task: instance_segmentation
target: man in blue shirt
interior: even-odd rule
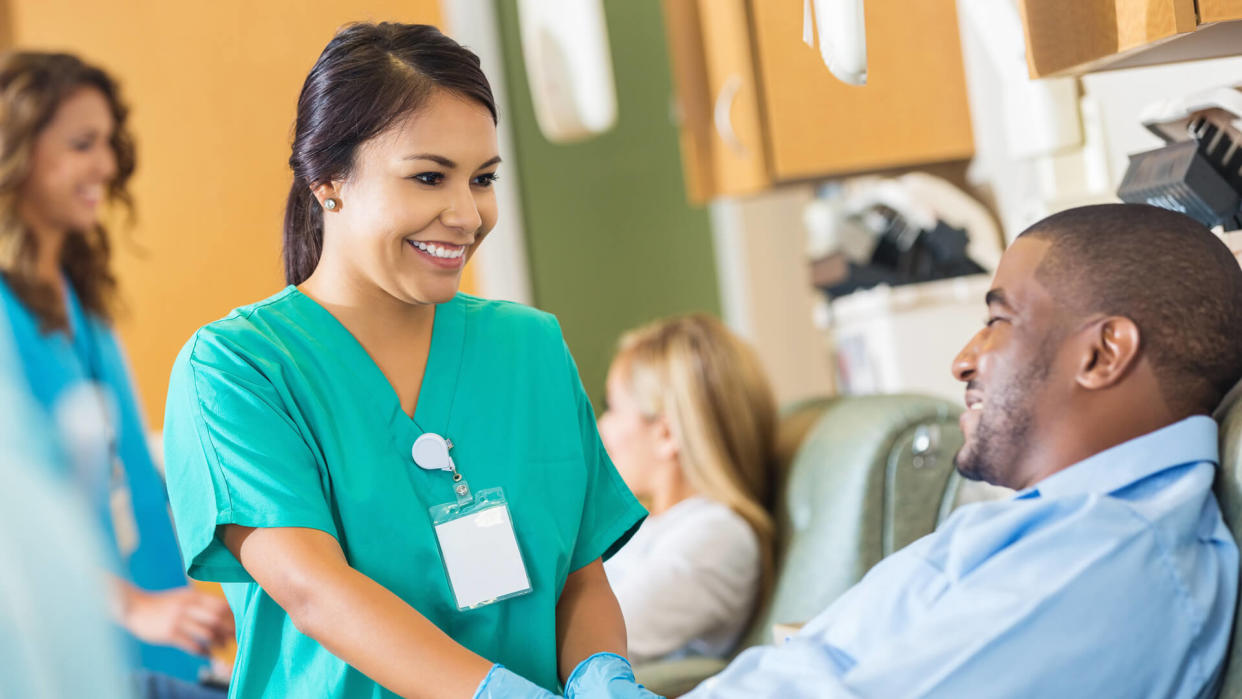
[[[694,697],[1070,697],[1209,697],[1220,679],[1237,593],[1239,556],[1211,489],[1218,455],[1216,425],[1208,416],[1242,374],[1242,270],[1223,244],[1201,225],[1179,214],[1142,205],[1101,205],[1064,211],[1032,226],[1005,252],[987,296],[988,321],[954,360],[953,373],[966,384],[965,443],[954,461],[962,475],[1015,489],[1012,499],[963,507],[934,533],[888,557],[784,646],[750,649],[690,695]]]

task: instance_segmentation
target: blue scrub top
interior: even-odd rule
[[[111,449],[100,443],[99,454],[57,459],[53,474],[84,490],[107,541],[114,545],[101,556],[139,588],[153,592],[187,585],[170,517],[166,489],[149,453],[144,423],[122,350],[110,325],[85,311],[71,284],[65,284],[71,334],[61,330],[45,333],[40,330],[39,321],[21,302],[0,274],[0,299],[15,342],[18,358],[30,392],[52,425],[57,424],[58,410],[71,390],[93,379],[104,389],[116,434],[115,452],[129,496],[138,535],[137,547],[123,560],[115,546],[110,505],[113,482]],[[141,668],[193,681],[209,661],[174,648],[148,645],[131,636]],[[74,468],[89,464],[86,474]]]

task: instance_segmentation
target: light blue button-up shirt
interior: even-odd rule
[[[1090,457],[1005,500],[962,507],[936,531],[885,559],[784,646],[755,648],[740,655],[724,672],[700,685],[690,697],[1045,697],[1193,697],[1207,695],[1216,683],[1229,639],[1238,583],[1238,549],[1221,516],[1211,488],[1218,455],[1216,425],[1209,417],[1192,417]]]

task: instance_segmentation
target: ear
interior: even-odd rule
[[[653,420],[650,427],[654,432],[654,443],[657,456],[663,459],[672,461],[679,459],[679,441],[670,423],[666,417],[662,415]]]
[[[1088,333],[1081,363],[1076,379],[1077,384],[1088,390],[1097,390],[1111,387],[1120,382],[1137,363],[1141,345],[1141,337],[1137,325],[1127,317],[1111,316],[1095,322],[1083,333]]]
[[[339,191],[336,182],[325,182],[310,187],[312,193],[322,207],[327,199],[331,198],[335,198],[339,200]]]

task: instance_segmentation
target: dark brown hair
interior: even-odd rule
[[[1210,414],[1232,386],[1242,378],[1242,269],[1225,244],[1200,223],[1180,213],[1142,204],[1103,204],[1070,209],[1044,219],[1023,232],[1021,237],[1050,241],[1051,245],[1035,275],[1060,304],[1081,315],[1098,313],[1129,318],[1140,330],[1140,351],[1150,359],[1167,405],[1186,414]]]
[[[127,109],[120,96],[119,86],[106,72],[70,54],[19,51],[0,54],[0,273],[26,307],[38,318],[44,331],[68,326],[64,305],[56,291],[36,277],[37,241],[33,232],[19,216],[20,189],[31,172],[34,144],[65,99],[83,86],[98,89],[107,100],[115,125],[110,141],[116,162],[116,175],[109,185],[108,198],[121,203],[132,212],[132,199],[125,187],[135,168],[134,143],[126,127]],[[99,223],[90,230],[69,230],[60,257],[61,266],[86,311],[109,320],[117,284],[110,270],[110,245],[107,230]]]
[[[284,271],[288,284],[300,284],[314,271],[323,248],[323,213],[311,190],[313,186],[346,177],[352,168],[358,147],[423,105],[435,89],[445,90],[479,102],[498,118],[494,98],[477,56],[431,26],[390,23],[357,23],[342,28],[324,49],[307,77],[299,97],[290,164],[294,176],[285,211],[283,242]]]

